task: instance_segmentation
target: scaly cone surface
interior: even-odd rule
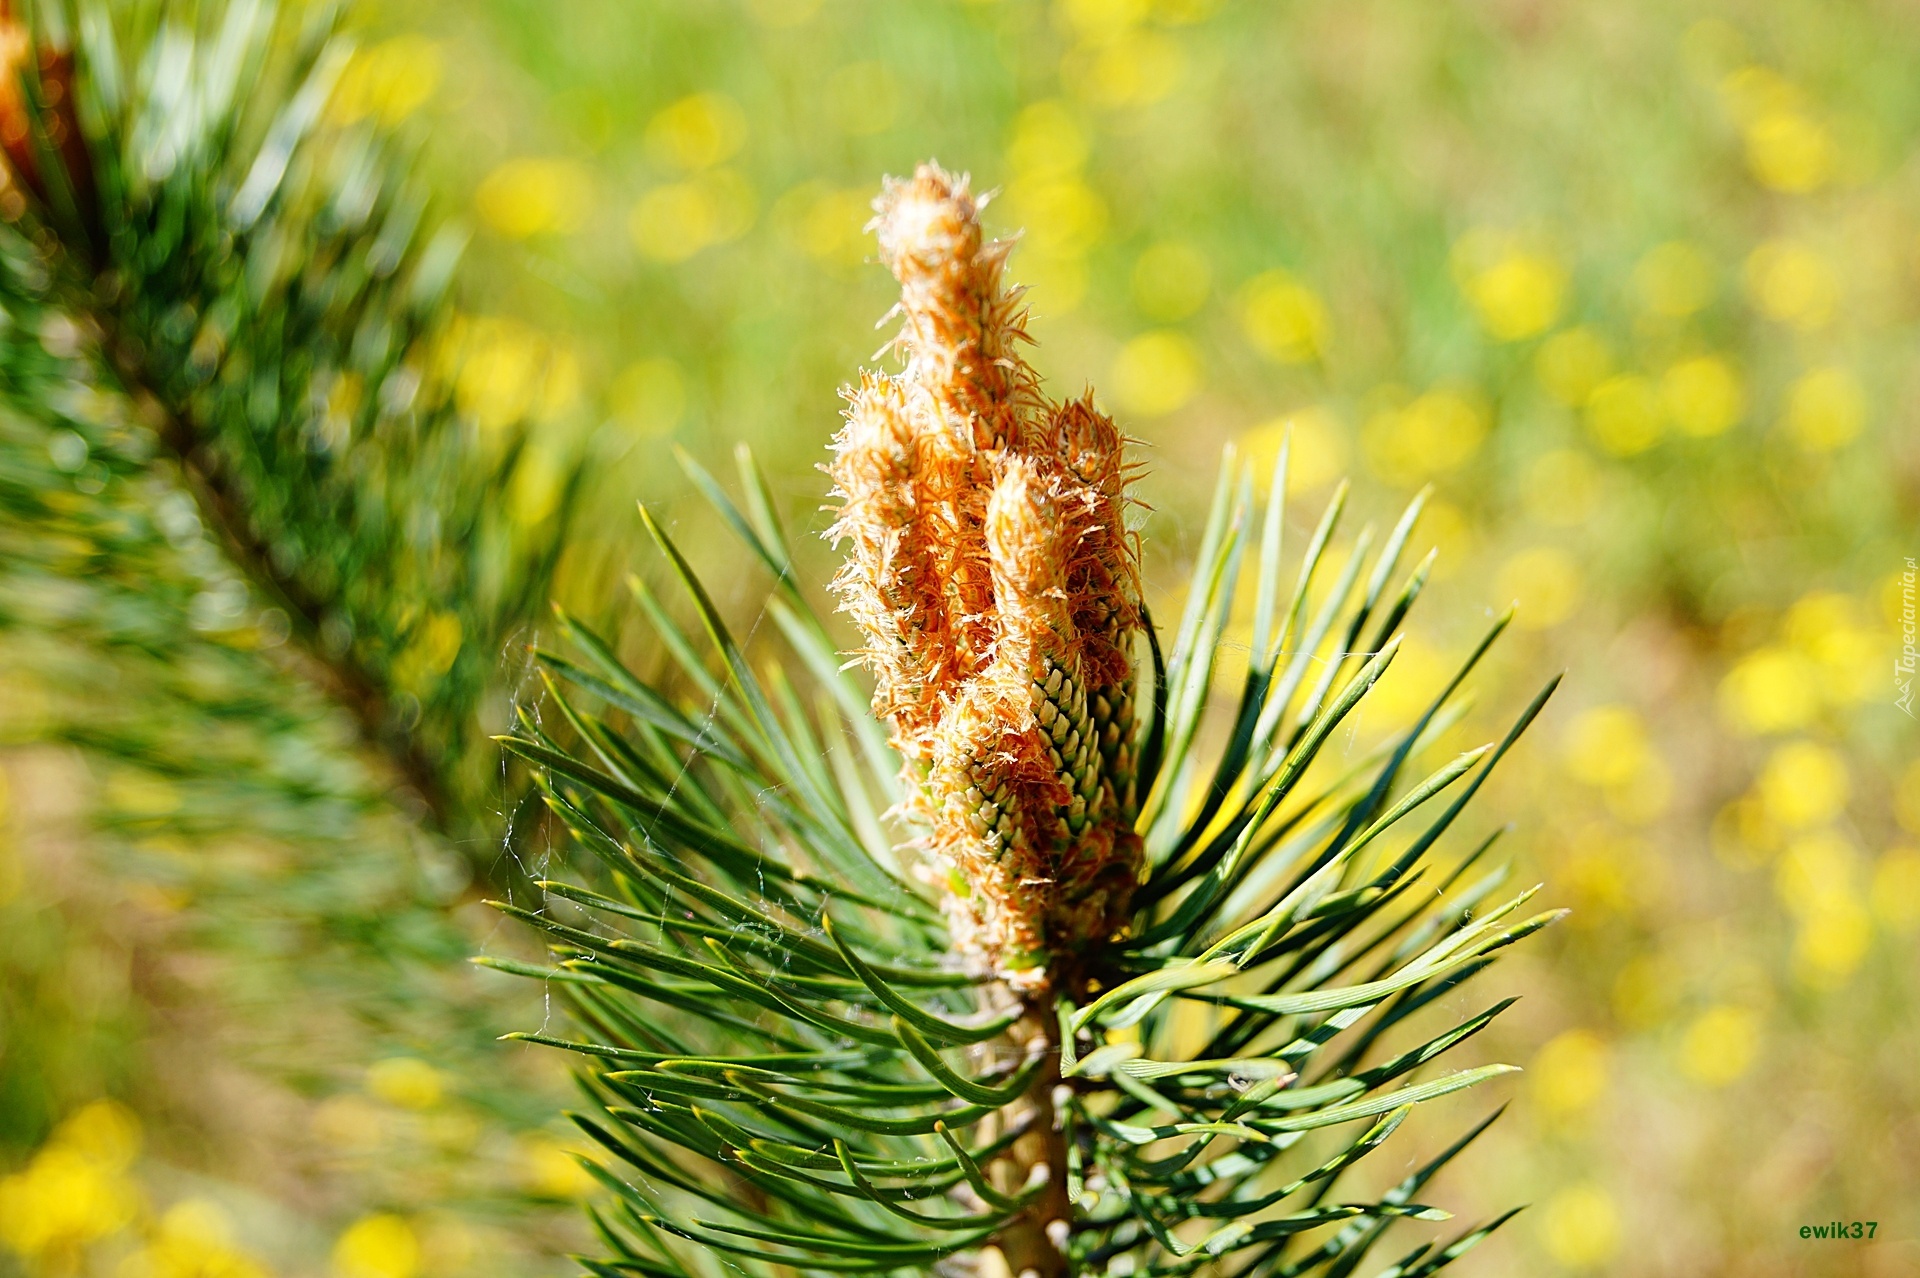
[[[1020,293],[1003,282],[1011,241],[986,241],[967,180],[928,164],[907,181],[889,180],[874,206],[881,257],[901,284],[903,375],[867,374],[843,392],[849,406],[828,467],[840,505],[828,536],[849,554],[833,588],[868,642],[860,656],[876,678],[874,704],[906,762],[911,812],[930,829],[929,848],[944,877],[955,944],[981,966],[1027,992],[1049,988],[1089,949],[1122,928],[1140,862],[1133,729],[1133,641],[1142,625],[1136,539],[1124,527],[1128,480],[1121,434],[1087,397],[1063,403],[1047,401],[1019,348],[1028,339]]]

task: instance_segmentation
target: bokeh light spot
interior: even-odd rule
[[[1498,341],[1515,341],[1538,335],[1553,325],[1564,308],[1568,286],[1567,269],[1553,256],[1520,240],[1488,231],[1476,231],[1462,238],[1453,251],[1454,275],[1485,330]]]
[[[645,128],[644,141],[648,152],[656,161],[686,170],[706,169],[720,164],[737,154],[746,141],[748,129],[745,113],[734,99],[717,92],[702,92],[683,97],[656,113]]]
[[[586,170],[577,163],[561,159],[527,157],[510,160],[490,172],[475,191],[475,206],[483,221],[496,232],[510,239],[524,239],[547,232],[565,233],[577,229],[585,219],[591,199],[591,183]]]
[[[1343,475],[1347,461],[1347,448],[1340,424],[1331,411],[1321,406],[1308,406],[1269,421],[1248,431],[1239,442],[1258,482],[1264,482],[1271,474],[1283,441],[1290,439],[1286,487],[1289,496],[1315,491],[1327,486]]]
[[[1788,828],[1803,829],[1834,819],[1846,807],[1851,787],[1845,759],[1833,749],[1815,742],[1802,740],[1781,745],[1769,756],[1756,783],[1757,791],[1770,816]]]
[[[1204,380],[1199,351],[1191,340],[1173,330],[1144,334],[1126,343],[1115,358],[1109,380],[1116,403],[1125,410],[1147,416],[1161,416],[1183,407],[1198,393]]]
[[[1565,759],[1569,774],[1583,782],[1600,788],[1632,782],[1645,765],[1651,751],[1644,722],[1636,711],[1625,705],[1606,705],[1588,709],[1575,718],[1566,736]]]
[[[1530,1070],[1531,1088],[1542,1110],[1551,1118],[1564,1118],[1578,1114],[1592,1107],[1605,1092],[1608,1080],[1607,1046],[1598,1035],[1587,1029],[1573,1029],[1562,1033],[1547,1042],[1536,1055]]]
[[[375,1062],[367,1070],[367,1089],[371,1094],[393,1105],[413,1109],[426,1109],[438,1104],[444,1096],[445,1086],[440,1072],[427,1062],[411,1057],[394,1057]]]
[[[420,36],[409,34],[388,39],[357,52],[337,82],[327,112],[335,123],[350,124],[371,116],[388,129],[400,123],[429,101],[443,78],[444,60],[439,44]]]
[[[1016,175],[1029,177],[1060,176],[1076,172],[1088,157],[1088,145],[1085,133],[1068,106],[1057,99],[1044,99],[1024,107],[1016,117],[1007,150],[1007,161]]]
[[[1325,305],[1317,294],[1283,270],[1271,270],[1253,278],[1243,288],[1239,297],[1243,331],[1257,351],[1280,364],[1301,364],[1317,359],[1324,352],[1329,328]]]
[[[1857,380],[1844,368],[1830,366],[1812,370],[1795,381],[1788,391],[1784,423],[1791,438],[1803,449],[1812,453],[1832,452],[1853,441],[1863,431],[1867,412],[1865,395]]]
[[[1409,487],[1462,466],[1479,452],[1490,427],[1483,407],[1466,392],[1438,388],[1420,396],[1403,407],[1376,412],[1363,427],[1362,440],[1370,467],[1385,481]]]
[[[1688,1027],[1681,1041],[1679,1062],[1683,1074],[1694,1081],[1710,1087],[1726,1086],[1744,1076],[1755,1062],[1759,1049],[1761,1026],[1759,1016],[1752,1009],[1730,1005],[1718,1005],[1701,1012]]]
[[[1796,652],[1780,647],[1765,647],[1743,657],[1722,680],[1719,690],[1719,703],[1724,719],[1737,731],[1751,736],[1793,731],[1806,726],[1817,714],[1820,704],[1817,672],[1812,663]]]
[[[399,1215],[383,1213],[363,1217],[348,1228],[337,1241],[333,1251],[333,1268],[340,1278],[411,1278],[419,1271],[420,1251],[418,1239],[411,1225]]]
[[[1173,322],[1188,318],[1204,306],[1211,291],[1211,268],[1206,256],[1194,246],[1183,241],[1162,241],[1147,248],[1136,261],[1131,278],[1131,292],[1135,304],[1145,316],[1161,322]]]
[[[1619,1246],[1621,1229],[1618,1209],[1612,1197],[1602,1188],[1588,1181],[1563,1188],[1549,1199],[1542,1210],[1540,1229],[1547,1251],[1561,1265],[1574,1269],[1589,1269],[1601,1266],[1613,1257]]]
[[[1614,365],[1613,353],[1603,338],[1591,328],[1578,326],[1555,335],[1541,344],[1535,359],[1535,373],[1542,386],[1553,398],[1570,407],[1582,407],[1596,388],[1612,373]]]
[[[1774,108],[1759,115],[1748,124],[1745,131],[1746,157],[1750,171],[1763,186],[1785,193],[1807,193],[1826,183],[1833,169],[1834,149],[1830,135],[1821,125],[1800,111]]]
[[[1631,280],[1639,302],[1652,313],[1670,318],[1684,318],[1701,310],[1712,300],[1715,289],[1714,270],[1711,262],[1699,247],[1686,241],[1667,241],[1649,250],[1636,265]]]
[[[685,181],[659,186],[646,193],[634,207],[627,224],[634,243],[644,256],[665,263],[685,262],[706,248],[736,240],[752,227],[755,215],[753,191],[745,179],[731,170],[717,169]]]
[[[1586,421],[1590,434],[1604,450],[1616,456],[1631,456],[1647,451],[1660,441],[1664,427],[1659,396],[1652,382],[1641,374],[1628,373],[1610,377],[1595,387],[1586,404]]]
[[[1520,551],[1503,565],[1496,580],[1497,596],[1518,602],[1515,623],[1525,629],[1545,630],[1557,626],[1574,615],[1582,594],[1583,578],[1579,567],[1571,555],[1557,547],[1539,546]]]
[[[1708,437],[1724,433],[1741,419],[1745,410],[1745,393],[1739,375],[1726,360],[1717,356],[1703,355],[1680,361],[1669,368],[1661,379],[1660,396],[1666,415],[1683,433],[1698,437]]]
[[[1831,265],[1823,255],[1801,242],[1779,238],[1762,244],[1749,255],[1743,273],[1749,296],[1760,313],[1770,319],[1809,331],[1824,327],[1833,320],[1839,301],[1839,285]]]

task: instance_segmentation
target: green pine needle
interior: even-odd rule
[[[1420,1105],[1512,1072],[1501,1063],[1430,1072],[1512,1004],[1507,999],[1392,1056],[1373,1059],[1385,1032],[1483,971],[1498,951],[1557,919],[1560,911],[1514,920],[1533,891],[1483,909],[1502,874],[1467,879],[1491,839],[1418,897],[1433,849],[1545,699],[1535,699],[1504,739],[1412,768],[1463,710],[1463,684],[1506,624],[1502,617],[1424,712],[1355,759],[1326,756],[1390,664],[1431,557],[1391,599],[1385,589],[1416,528],[1418,497],[1376,554],[1363,534],[1317,608],[1308,607],[1347,500],[1342,487],[1320,522],[1283,608],[1277,497],[1257,521],[1251,480],[1229,458],[1144,739],[1150,797],[1139,823],[1151,853],[1133,927],[1102,956],[1110,983],[1082,1006],[1060,999],[1058,1035],[1038,1038],[1003,992],[954,969],[930,899],[900,874],[894,848],[861,837],[850,814],[898,799],[899,781],[861,754],[879,728],[840,670],[762,508],[751,520],[691,462],[694,481],[775,579],[774,599],[796,659],[772,690],[756,676],[689,566],[651,515],[646,523],[703,623],[717,664],[709,666],[649,592],[642,594],[680,671],[668,686],[648,685],[570,617],[560,621],[578,655],[541,653],[570,741],[511,738],[507,745],[542,772],[551,808],[582,844],[581,883],[552,885],[540,911],[504,907],[547,934],[590,1042],[527,1036],[584,1054],[605,1107],[588,1125],[616,1159],[600,1173],[634,1208],[600,1220],[614,1270],[694,1272],[717,1254],[744,1272],[927,1272],[945,1256],[1000,1240],[1061,1202],[1062,1273],[1099,1273],[1125,1255],[1136,1273],[1349,1273],[1394,1221],[1446,1218],[1410,1200],[1466,1141],[1373,1203],[1330,1204],[1324,1199]],[[1247,554],[1257,570],[1256,657],[1236,704],[1214,706],[1214,660]],[[1052,1107],[1060,1162],[1029,1185],[999,1179],[1015,1141],[1038,1139]],[[1473,1246],[1506,1218],[1423,1247],[1388,1273],[1432,1273]],[[699,1058],[671,1060],[621,1032],[620,1023],[683,1026]],[[1302,1167],[1289,1154],[1310,1132],[1369,1124]],[[1227,725],[1218,757],[1201,761],[1210,712]],[[1180,1006],[1210,1008],[1211,1032],[1196,1033]],[[812,711],[798,679],[826,682]]]

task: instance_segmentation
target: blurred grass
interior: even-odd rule
[[[1012,271],[1032,284],[1040,367],[1064,390],[1090,379],[1144,447],[1151,589],[1171,601],[1221,445],[1267,457],[1291,428],[1307,502],[1350,468],[1374,516],[1426,481],[1439,489],[1423,534],[1441,547],[1440,587],[1390,681],[1411,702],[1492,608],[1518,597],[1521,623],[1492,697],[1567,667],[1566,692],[1500,786],[1524,864],[1578,909],[1572,925],[1521,962],[1531,991],[1504,1043],[1531,1069],[1453,1206],[1537,1205],[1462,1267],[1467,1273],[1901,1274],[1920,1264],[1920,1034],[1913,1026],[1920,883],[1920,767],[1895,678],[1920,485],[1912,358],[1920,305],[1920,22],[1906,9],[1767,1],[1678,12],[1653,3],[1255,4],[1086,0],[888,5],[822,0],[733,4],[412,0],[371,13],[363,110],[421,110],[437,189],[476,226],[469,412],[509,417],[544,404],[603,416],[593,500],[563,571],[562,597],[589,620],[618,617],[620,573],[639,568],[635,496],[703,529],[669,455],[676,444],[714,465],[741,439],[759,451],[797,527],[820,528],[822,446],[837,423],[835,389],[874,350],[891,289],[858,231],[877,178],[932,155],[1001,191],[990,218],[1026,235]],[[729,569],[719,539],[687,537],[746,620],[765,585]],[[1803,1243],[1800,1224],[1878,1219],[1873,1244]],[[129,1036],[112,1014],[49,1034]]]

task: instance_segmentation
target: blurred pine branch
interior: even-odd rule
[[[528,1197],[514,1142],[553,1112],[539,1077],[478,1056],[501,1012],[456,962],[473,944],[457,908],[476,874],[511,883],[520,847],[489,830],[503,785],[497,750],[480,738],[481,709],[516,677],[502,652],[547,591],[579,479],[570,443],[535,437],[527,421],[481,424],[455,391],[469,344],[455,301],[460,232],[435,226],[404,140],[345,91],[366,78],[332,8],[237,3],[187,11],[171,6],[42,5],[0,17],[0,144],[0,648],[7,658],[0,741],[81,805],[76,830],[32,831],[22,846],[72,837],[88,855],[1,896],[1,1144],[23,1153],[64,1113],[104,1092],[183,1128],[233,1177],[252,1174],[250,1124],[280,1123],[305,1102],[353,1101],[380,1058],[424,1058],[445,1085],[433,1119],[477,1132],[459,1158],[394,1137],[352,1174],[339,1202],[457,1210],[482,1223],[514,1219],[517,1239],[494,1257],[511,1272],[567,1231]],[[77,998],[69,973],[117,958],[139,972],[137,986],[95,1006]],[[276,1085],[263,1110],[221,1095],[233,1069],[259,1071]],[[275,1175],[347,1158],[290,1137]]]
[[[434,824],[447,834],[470,834],[493,766],[473,751],[475,713],[499,680],[502,649],[546,594],[580,471],[516,422],[483,434],[454,394],[462,353],[451,293],[462,233],[433,223],[424,190],[408,176],[408,147],[376,117],[344,107],[337,91],[355,56],[327,9],[232,3],[186,19],[165,6],[44,5],[6,25],[10,65],[0,111],[12,182],[1,196],[0,301],[15,318],[6,338],[82,358],[129,401],[124,427],[194,495],[200,516],[333,699],[348,710]],[[3,391],[23,413],[44,415],[46,383],[14,377]]]

